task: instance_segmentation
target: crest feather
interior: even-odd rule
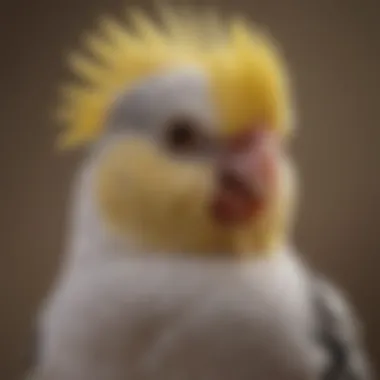
[[[265,36],[251,28],[247,22],[237,18],[223,26],[220,18],[216,12],[210,11],[199,15],[189,12],[176,12],[170,7],[160,9],[160,22],[155,23],[140,10],[133,10],[128,13],[131,24],[130,29],[109,18],[102,19],[98,32],[84,37],[87,53],[76,53],[69,56],[69,64],[79,80],[77,84],[66,91],[60,113],[61,119],[65,121],[66,126],[61,142],[65,146],[78,145],[95,139],[101,132],[106,116],[107,111],[120,91],[125,90],[134,83],[158,72],[176,67],[194,65],[204,69],[209,77],[215,103],[220,113],[225,126],[231,129],[237,128],[249,122],[263,122],[279,130],[288,128],[290,107],[287,77],[282,60],[274,44]]]

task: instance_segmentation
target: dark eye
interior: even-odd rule
[[[167,147],[171,150],[177,152],[190,151],[196,148],[199,143],[200,138],[198,129],[196,123],[189,120],[183,119],[177,119],[179,120],[174,120],[169,123],[166,132],[165,139]]]

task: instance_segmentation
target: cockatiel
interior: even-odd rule
[[[289,238],[296,193],[295,174],[285,147],[294,127],[290,90],[284,61],[274,41],[238,17],[225,23],[213,14],[190,14],[164,9],[157,24],[140,12],[130,12],[135,27],[129,29],[113,21],[105,20],[101,25],[102,31],[87,38],[90,55],[72,55],[71,64],[81,80],[66,90],[66,100],[61,114],[68,126],[61,141],[64,146],[86,145],[89,151],[75,183],[72,221],[67,251],[60,276],[42,311],[39,326],[36,379],[48,380],[265,380],[369,379],[370,373],[355,320],[345,300],[334,287],[311,272],[293,249]]]

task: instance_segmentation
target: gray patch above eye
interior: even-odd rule
[[[157,130],[171,118],[179,116],[185,116],[194,117],[204,124],[209,125],[214,124],[214,115],[210,100],[208,86],[207,78],[201,71],[187,68],[173,72],[156,75],[146,79],[145,81],[118,97],[110,111],[106,130],[109,133],[131,130],[140,132],[157,133]]]

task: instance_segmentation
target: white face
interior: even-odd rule
[[[259,129],[237,136],[227,136],[213,104],[208,85],[207,77],[197,69],[186,69],[176,72],[154,76],[119,97],[109,112],[105,134],[100,143],[99,167],[96,183],[97,200],[102,214],[112,229],[156,250],[193,252],[197,251],[212,252],[233,250],[236,243],[234,237],[237,229],[247,230],[251,240],[256,238],[269,212],[273,213],[273,208],[282,198],[275,185],[278,181],[279,146],[274,137]]]
[[[108,123],[111,129],[122,130],[130,128],[143,133],[154,134],[162,127],[168,123],[171,119],[176,118],[186,117],[197,122],[207,128],[212,126],[216,127],[217,120],[210,97],[207,80],[206,76],[200,71],[196,69],[181,70],[177,72],[152,76],[126,93],[119,96],[110,112]]]

